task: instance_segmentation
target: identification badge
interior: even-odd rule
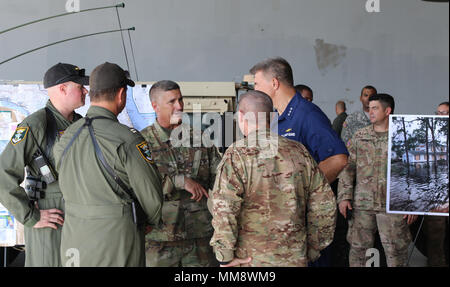
[[[146,141],[143,142],[137,145],[136,146],[140,153],[143,158],[148,162],[153,164],[154,163],[152,158],[150,150]]]
[[[18,128],[17,128],[11,139],[11,143],[14,145],[15,145],[23,140],[26,136],[28,132],[29,128],[27,127],[20,127]]]

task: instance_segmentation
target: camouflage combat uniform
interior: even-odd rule
[[[164,202],[162,212],[163,227],[153,229],[146,237],[146,266],[151,267],[159,266],[174,267],[182,266],[191,267],[205,267],[218,265],[209,243],[213,230],[211,224],[212,217],[207,208],[207,200],[204,195],[198,203],[189,197],[193,196],[184,189],[184,176],[190,177],[204,187],[206,191],[213,187],[216,170],[221,158],[216,147],[173,147],[170,140],[170,130],[162,128],[157,121],[152,125],[146,128],[141,132],[148,143],[154,160],[163,179],[163,186]],[[181,126],[191,135],[189,127]]]
[[[374,234],[378,228],[386,256],[388,266],[405,266],[407,259],[407,250],[412,238],[403,215],[386,214],[387,167],[388,149],[388,132],[380,134],[375,132],[372,125],[357,131],[347,146],[350,153],[348,165],[341,174],[339,180],[338,203],[344,200],[350,200],[353,210],[353,217],[349,222],[349,230],[347,234],[347,239],[351,246],[349,256],[350,266],[365,266],[367,249],[374,247]]]
[[[259,140],[257,145],[246,139],[237,142],[229,147],[217,169],[217,175],[214,188],[210,195],[211,208],[213,216],[212,224],[215,230],[211,242],[219,262],[228,262],[235,258],[244,258],[251,257],[252,261],[247,266],[307,266],[308,261],[314,261],[320,256],[319,252],[330,244],[333,238],[336,216],[336,203],[334,195],[327,181],[308,151],[301,143],[272,134],[265,140]],[[276,147],[272,155],[263,156],[269,144]]]
[[[348,145],[348,141],[352,138],[356,131],[362,128],[366,127],[370,125],[370,120],[366,114],[363,110],[361,110],[348,115],[347,117],[343,124],[341,134],[341,138],[343,142],[347,145]]]

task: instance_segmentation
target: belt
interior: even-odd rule
[[[88,205],[69,202],[65,201],[65,214],[67,215],[85,219],[113,218],[119,218],[125,215],[131,215],[132,213],[131,205],[124,205],[120,204],[112,205]]]

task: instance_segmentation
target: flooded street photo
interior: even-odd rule
[[[389,134],[389,158],[387,192],[387,211],[395,213],[444,215],[448,216],[449,200],[449,116],[397,115],[390,117]]]
[[[408,169],[406,165],[402,163],[394,163],[391,168],[390,199],[390,210],[401,211],[408,211],[413,212],[418,211],[429,212],[432,210],[444,205],[449,202],[449,187],[448,183],[449,171],[448,167],[445,163],[437,166],[431,166],[427,168],[425,164],[421,164],[411,165],[408,174]]]

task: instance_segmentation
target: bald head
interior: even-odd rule
[[[270,125],[271,115],[273,111],[273,103],[271,98],[265,93],[260,91],[252,90],[240,96],[238,105],[239,109],[239,127],[242,133],[246,136],[252,131],[260,128],[264,129]]]
[[[267,122],[271,121],[270,120],[270,113],[273,112],[273,104],[272,100],[268,95],[260,91],[252,90],[240,96],[239,101],[239,110],[244,114],[249,113],[254,113],[257,119],[258,113],[265,113],[268,115]]]

